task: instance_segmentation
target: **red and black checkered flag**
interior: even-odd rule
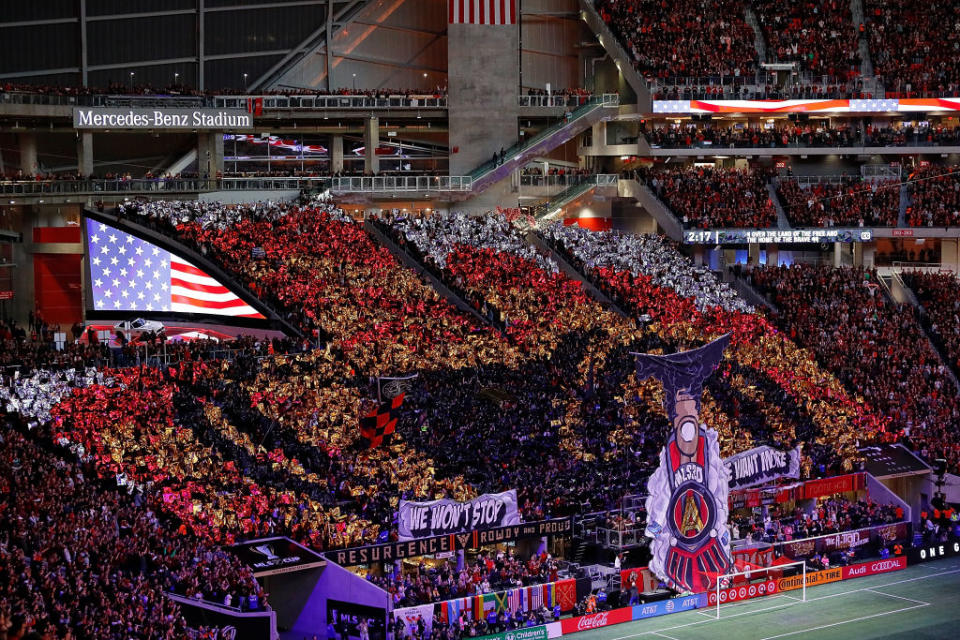
[[[360,419],[360,431],[362,436],[367,439],[369,448],[374,448],[380,446],[385,438],[394,433],[399,416],[399,409],[402,405],[405,394],[402,393],[389,400],[380,404],[378,408]]]

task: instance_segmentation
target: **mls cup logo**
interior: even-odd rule
[[[637,354],[637,381],[653,376],[663,383],[666,409],[672,428],[660,456],[660,465],[648,482],[646,535],[651,538],[651,571],[671,587],[680,591],[701,592],[713,587],[718,575],[726,573],[732,565],[726,523],[728,516],[728,473],[720,457],[717,433],[701,424],[699,419],[700,401],[703,383],[717,367],[729,340],[728,335],[697,349],[665,356]]]
[[[261,544],[251,548],[256,552],[266,557],[265,563],[272,563],[279,560],[279,556],[275,554],[273,547],[269,544]]]

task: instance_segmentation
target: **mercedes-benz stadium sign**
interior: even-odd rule
[[[106,130],[110,129],[133,130],[194,130],[198,129],[211,130],[231,130],[252,128],[253,124],[253,116],[249,113],[236,109],[195,109],[173,108],[92,108],[79,107],[73,109],[73,124],[76,129]]]

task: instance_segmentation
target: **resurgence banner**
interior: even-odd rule
[[[425,502],[414,502],[401,500],[399,504],[399,540],[406,540],[488,529],[518,524],[520,522],[515,489],[502,493],[482,495],[468,502],[459,502],[447,499]]]
[[[768,446],[761,446],[735,455],[724,460],[724,464],[730,476],[729,489],[739,489],[766,483],[781,477],[799,478],[800,452],[800,447],[787,451],[781,451]]]

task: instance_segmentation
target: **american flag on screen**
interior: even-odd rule
[[[193,313],[264,319],[262,315],[219,282],[186,260],[148,242],[110,226],[87,218],[88,261],[94,309],[98,311],[159,311]]]
[[[517,23],[517,0],[448,0],[448,19],[450,24],[501,25],[512,25]]]

